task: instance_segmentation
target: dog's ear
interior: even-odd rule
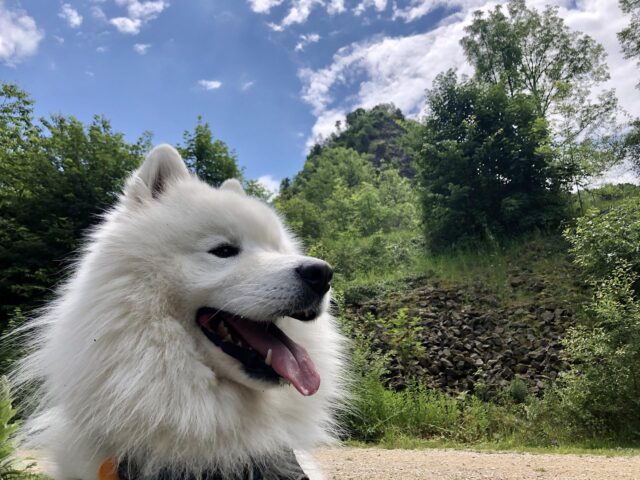
[[[220,187],[221,190],[226,190],[235,192],[242,195],[246,195],[246,193],[241,184],[237,179],[228,179],[224,181]]]
[[[168,185],[172,182],[183,178],[190,176],[185,164],[177,150],[168,144],[163,144],[153,148],[143,163],[130,177],[125,188],[125,193],[127,197],[135,198],[138,200],[156,198],[165,191]]]

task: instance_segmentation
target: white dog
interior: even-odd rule
[[[70,279],[61,288],[56,300],[30,325],[37,330],[29,355],[18,367],[16,383],[24,388],[37,386],[34,410],[23,427],[28,446],[50,452],[56,465],[54,479],[94,480],[104,459],[116,459],[122,472],[138,472],[140,478],[295,478],[297,466],[291,452],[331,440],[335,432],[333,413],[341,400],[342,338],[327,311],[332,270],[324,261],[302,255],[299,246],[270,207],[245,195],[239,182],[231,179],[216,190],[189,174],[177,151],[166,145],[155,148],[128,180],[121,199],[92,233]]]

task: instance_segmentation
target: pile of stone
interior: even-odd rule
[[[455,394],[462,392],[482,392],[490,395],[503,390],[518,376],[526,383],[530,394],[541,395],[548,384],[566,367],[561,358],[561,338],[569,326],[573,324],[573,312],[565,305],[558,305],[535,296],[528,301],[499,300],[481,286],[457,288],[423,284],[407,291],[348,305],[348,313],[356,322],[361,321],[373,330],[374,347],[384,352],[386,348],[388,319],[397,314],[399,308],[406,308],[406,314],[421,326],[409,333],[415,337],[407,340],[418,341],[425,347],[412,363],[398,358],[391,358],[390,381],[393,386],[400,387],[411,377],[417,378],[429,387],[436,388]],[[533,282],[525,286],[516,278],[514,288],[528,288],[534,291],[543,290]]]

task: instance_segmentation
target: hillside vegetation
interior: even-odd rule
[[[227,178],[240,177],[248,193],[271,202],[313,255],[327,260],[335,267],[334,310],[346,335],[352,339],[352,403],[341,413],[345,439],[394,446],[430,442],[519,447],[638,446],[640,439],[640,188],[630,184],[588,188],[591,181],[611,166],[638,159],[638,120],[626,129],[614,122],[619,109],[615,93],[602,88],[608,76],[603,47],[586,35],[569,30],[552,7],[541,12],[528,8],[522,0],[512,0],[507,7],[477,14],[461,41],[475,74],[469,79],[451,71],[441,73],[427,94],[424,119],[410,120],[391,104],[350,112],[332,135],[312,147],[301,170],[292,179],[284,179],[275,199],[257,182],[245,178],[234,152],[200,118],[178,147],[190,169],[215,187]],[[7,333],[47,300],[87,230],[114,201],[124,179],[151,147],[151,133],[130,144],[101,116],[86,125],[69,115],[35,119],[32,100],[17,85],[3,84],[0,93],[0,333]],[[11,446],[7,439],[16,426],[9,393],[2,383],[0,395],[0,470],[22,475],[10,460]],[[5,373],[23,352],[6,341],[0,354],[0,370]]]

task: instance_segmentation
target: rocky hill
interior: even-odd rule
[[[509,386],[515,378],[523,379],[531,394],[540,395],[549,382],[555,380],[563,368],[561,339],[566,330],[574,324],[575,310],[580,298],[588,298],[586,286],[574,275],[572,266],[566,258],[557,256],[547,267],[555,263],[556,273],[562,275],[564,293],[559,293],[558,278],[539,271],[537,267],[518,266],[510,268],[505,287],[499,291],[483,282],[459,283],[446,282],[426,276],[406,280],[400,290],[381,291],[374,286],[352,288],[346,292],[345,316],[365,330],[375,349],[382,353],[390,352],[389,384],[399,389],[411,378],[416,378],[424,385],[456,394],[465,391],[490,396]],[[396,353],[397,329],[394,320],[400,311],[408,320],[399,327],[407,333],[402,343],[413,345],[414,354]]]

